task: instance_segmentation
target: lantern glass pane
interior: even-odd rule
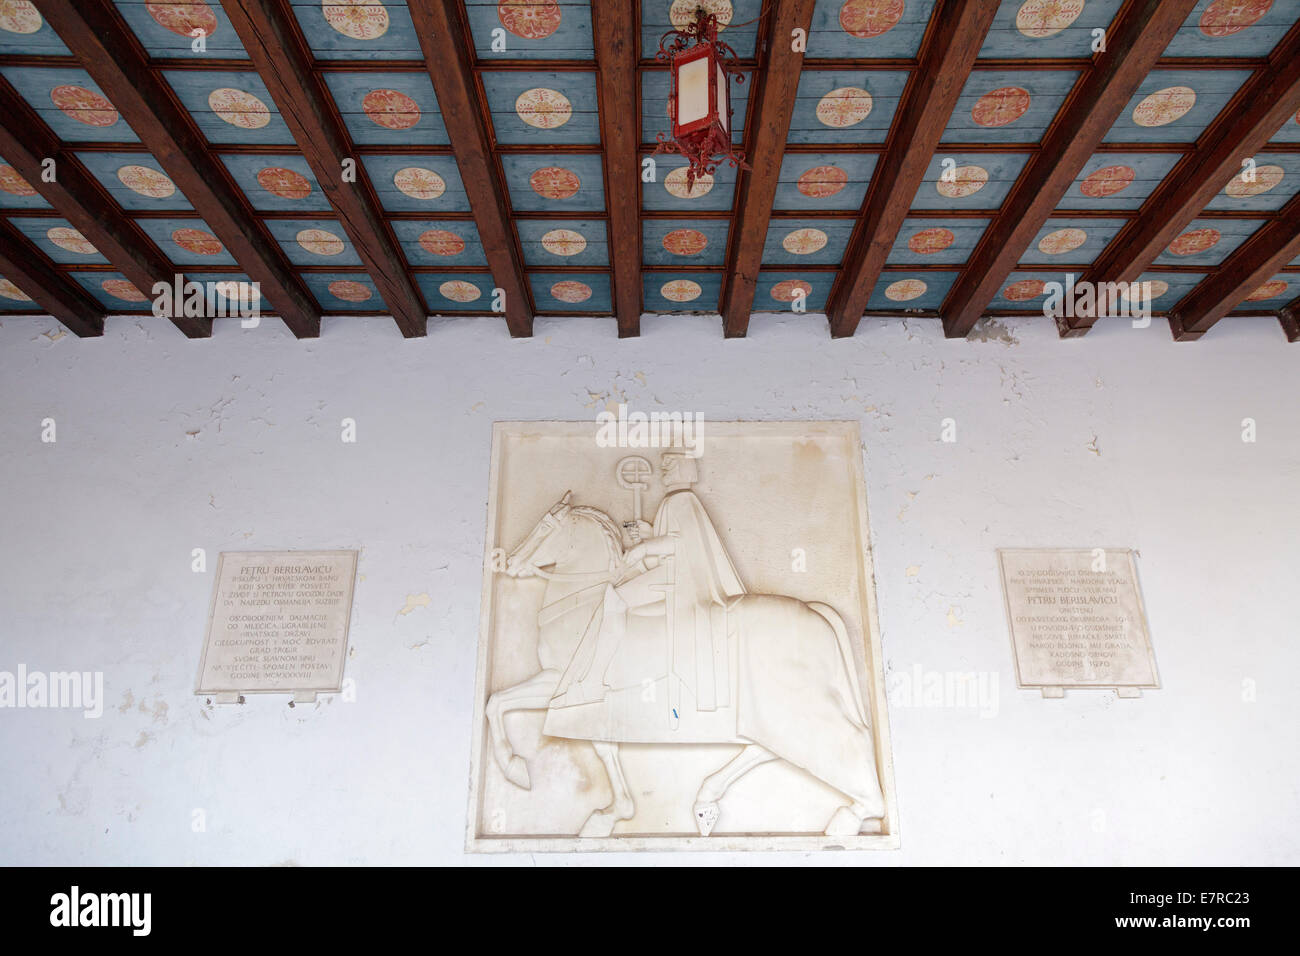
[[[684,125],[702,119],[708,115],[709,105],[708,58],[699,58],[681,65],[678,71],[678,87],[677,124]]]
[[[717,68],[717,93],[719,118],[723,132],[729,132],[729,99],[730,93],[725,72],[719,64]]]

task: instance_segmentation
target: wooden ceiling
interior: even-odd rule
[[[638,335],[642,313],[720,312],[726,336],[744,336],[752,313],[789,311],[796,288],[836,336],[853,335],[863,315],[939,317],[948,336],[965,336],[983,315],[1043,315],[1043,282],[1150,280],[1176,339],[1195,340],[1224,316],[1276,315],[1291,342],[1300,336],[1300,4],[1290,0],[245,0],[0,0],[0,315],[53,314],[79,335],[102,334],[105,314],[148,314],[153,283],[173,278],[258,281],[265,309],[302,337],[319,335],[321,314],[391,315],[405,336],[425,335],[430,316],[481,315],[504,319],[512,335],[531,335],[533,316],[613,315],[620,336]],[[724,169],[687,195],[676,155],[654,155],[657,134],[666,130],[667,70],[654,56],[663,32],[690,19],[699,4],[718,15],[745,71],[733,127],[753,170]],[[211,335],[211,318],[172,319],[190,337]],[[1062,336],[1084,335],[1092,319],[1058,318]]]

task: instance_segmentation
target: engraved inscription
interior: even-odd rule
[[[296,552],[223,552],[217,571],[217,581],[197,693],[280,691],[339,691],[341,683],[356,564],[356,551]]]
[[[1092,550],[1003,550],[999,554],[1020,686],[1158,686],[1148,633],[1131,551],[1096,549]]]

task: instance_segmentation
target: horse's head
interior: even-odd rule
[[[548,567],[555,562],[554,548],[552,535],[570,516],[572,491],[566,491],[562,498],[545,514],[524,539],[506,558],[505,573],[513,577],[531,577],[539,567]]]

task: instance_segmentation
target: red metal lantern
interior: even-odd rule
[[[731,139],[732,111],[729,81],[743,82],[736,55],[730,46],[718,40],[716,16],[698,8],[695,22],[684,29],[671,31],[662,37],[657,58],[669,62],[670,90],[668,110],[672,126],[670,139],[659,133],[657,152],[677,152],[688,160],[687,183],[689,192],[698,176],[712,173],[724,160],[734,166],[748,169],[741,151],[734,149]]]

